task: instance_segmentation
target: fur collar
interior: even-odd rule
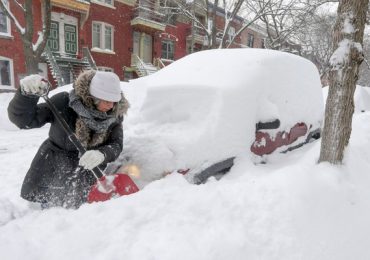
[[[108,129],[101,133],[96,133],[90,129],[82,119],[78,118],[76,122],[76,128],[75,133],[77,137],[85,148],[91,148],[100,145],[106,141],[109,135]],[[94,101],[89,91],[91,81],[95,74],[95,71],[89,70],[81,73],[73,85],[76,96],[81,99],[82,104],[87,108],[91,109],[95,109]],[[116,103],[112,110],[108,113],[113,116],[118,120],[116,121],[122,122],[124,116],[129,108],[129,103],[122,93],[122,97],[120,101]]]

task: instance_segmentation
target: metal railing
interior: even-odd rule
[[[134,54],[132,54],[131,59],[131,65],[136,71],[139,77],[141,77],[149,75],[159,70],[159,68],[155,66],[151,63],[145,63],[138,55]]]
[[[44,54],[45,55],[47,62],[48,62],[51,69],[51,73],[54,78],[57,82],[58,86],[63,86],[64,84],[64,80],[62,76],[61,71],[57,62],[53,54],[50,50],[48,46],[45,46],[43,55]]]
[[[132,54],[131,57],[131,66],[135,68],[137,72],[140,77],[148,75],[144,61],[137,55],[136,54]]]
[[[159,23],[163,23],[165,19],[166,15],[158,10],[158,9],[153,2],[152,4],[150,1],[139,1],[137,5],[134,10],[135,10],[132,18],[140,18],[145,20],[152,21]]]
[[[166,66],[163,62],[161,58],[154,58],[153,61],[154,66],[158,68],[159,69],[164,68]]]
[[[83,47],[82,50],[84,59],[87,61],[92,69],[97,70],[96,62],[94,60],[88,48],[89,47]]]

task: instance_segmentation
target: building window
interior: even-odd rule
[[[161,58],[170,60],[174,60],[174,42],[172,41],[162,41],[162,53]]]
[[[253,48],[254,44],[254,35],[249,33],[248,33],[248,40],[247,45],[252,48]]]
[[[113,0],[94,0],[96,1],[104,4],[111,5],[113,6]]]
[[[133,76],[133,72],[131,71],[126,71],[125,69],[124,74],[124,81],[128,82],[130,80],[134,78]]]
[[[229,41],[231,42],[231,41],[235,35],[236,34],[235,29],[235,28],[231,26],[229,29],[228,34]]]
[[[98,71],[113,72],[115,71],[112,69],[112,68],[100,66],[98,67]]]
[[[92,35],[92,47],[95,48],[100,48],[100,49],[113,51],[113,26],[110,25],[102,22],[93,22]]]
[[[13,65],[12,60],[0,56],[0,86],[4,86],[8,87],[13,86]]]
[[[10,36],[10,21],[8,17],[6,15],[4,11],[0,8],[0,35]],[[5,4],[9,5],[7,0],[5,0]]]
[[[210,19],[208,19],[208,24],[207,22],[208,30],[209,31],[211,31],[213,26],[213,21],[210,17]]]

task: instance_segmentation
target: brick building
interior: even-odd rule
[[[123,81],[149,74],[193,51],[201,50],[207,48],[207,42],[204,34],[188,19],[180,15],[173,14],[166,11],[161,0],[51,0],[52,7],[50,36],[41,61],[39,65],[39,71],[56,85],[63,85],[72,82],[81,70],[90,68],[108,71],[114,71]],[[22,42],[14,24],[0,10],[0,89],[13,89],[17,86],[19,81],[26,73]],[[263,48],[264,34],[262,29],[253,25],[242,33],[230,47],[244,47]],[[37,35],[37,30],[41,29],[41,0],[33,0],[35,24],[35,40]],[[12,13],[23,23],[23,13],[12,1],[8,1]],[[224,15],[221,9],[216,12],[216,27],[221,31],[224,21]],[[238,18],[233,21],[230,36],[242,26],[244,19]],[[200,8],[197,15],[204,25],[208,24],[206,12]]]

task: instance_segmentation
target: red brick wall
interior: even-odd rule
[[[91,3],[89,17],[84,26],[80,31],[81,37],[90,50],[92,46],[92,21],[99,21],[107,23],[114,26],[114,41],[113,46],[115,54],[109,54],[90,51],[98,67],[101,66],[113,68],[114,72],[123,80],[123,66],[130,66],[131,60],[131,56],[133,32],[130,24],[132,13],[132,7],[123,4],[119,2],[115,1],[114,4],[116,8],[115,10],[111,8],[96,4]]]
[[[25,60],[23,52],[23,46],[22,41],[14,23],[11,22],[11,38],[5,38],[0,36],[0,56],[8,58],[13,60],[13,64],[14,80],[13,85],[14,84],[16,88],[19,84],[19,79],[23,77],[26,73]],[[41,6],[40,1],[33,1],[34,3],[33,9],[34,25],[34,43],[36,42],[37,36],[37,32],[42,28],[41,23]],[[15,6],[14,1],[9,1],[11,10],[14,15],[22,26],[25,27],[24,19],[24,15],[19,7]]]
[[[241,36],[241,40],[244,45],[247,45],[248,41],[248,34],[253,34],[254,36],[254,43],[253,48],[262,48],[262,39],[265,37],[259,33],[249,28],[247,28],[242,32]]]
[[[114,9],[91,2],[89,16],[83,27],[78,26],[79,50],[81,55],[82,47],[88,46],[91,51],[92,43],[92,21],[99,21],[107,23],[114,26],[114,54],[110,54],[90,51],[97,65],[112,68],[123,80],[123,66],[130,67],[133,39],[133,30],[130,24],[133,12],[133,8],[115,0],[115,9]],[[163,39],[169,39],[174,40],[175,44],[174,56],[175,60],[179,59],[187,55],[186,44],[186,32],[189,28],[190,24],[177,23],[177,26],[167,26],[165,31],[160,38],[159,36],[161,32],[151,32],[153,37],[153,57],[161,57],[161,44]],[[0,56],[6,57],[13,60],[15,85],[17,86],[19,78],[25,74],[25,66],[22,43],[14,24],[11,25],[12,38],[0,38]],[[248,33],[253,33],[254,37],[254,48],[260,48],[262,44],[262,36],[258,33],[253,31],[248,27],[235,41],[247,45]],[[37,37],[37,32],[41,27],[41,7],[40,0],[35,0],[34,2],[34,15],[36,28],[34,38],[34,42]],[[66,14],[75,17],[81,22],[81,16],[79,13],[67,10],[61,8],[53,7],[52,11]],[[24,24],[23,18],[23,14],[19,8],[15,6],[13,1],[9,1],[11,4],[11,8],[17,18],[18,17],[21,24]],[[223,29],[224,23],[224,16],[218,15],[215,22],[218,29]],[[241,27],[241,23],[233,22],[232,26],[237,30]],[[239,47],[239,44],[234,44],[230,47]]]
[[[186,29],[190,27],[190,25],[189,24],[179,23],[178,22],[177,27],[171,27],[167,26],[166,28],[166,32],[175,35],[178,40],[175,44],[175,60],[179,59],[187,55],[186,44]]]

